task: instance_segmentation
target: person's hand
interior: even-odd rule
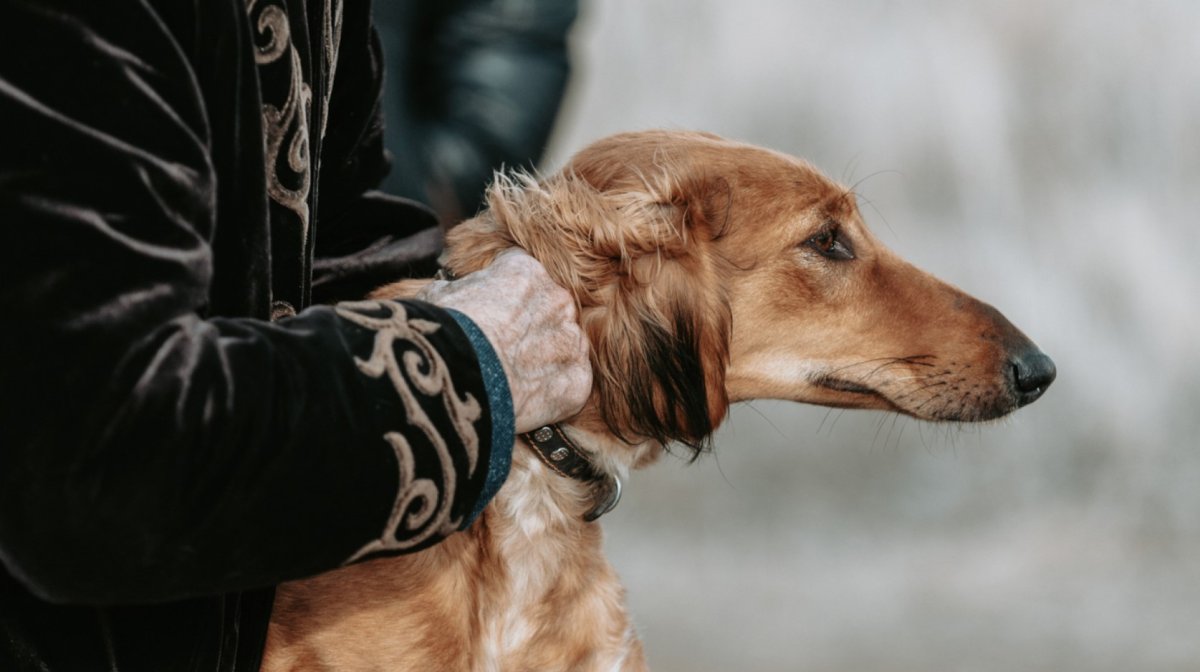
[[[592,371],[589,363],[587,342],[577,322],[575,304],[569,293],[554,283],[540,263],[523,251],[512,248],[500,254],[489,267],[451,282],[433,281],[415,297],[443,307],[455,309],[468,316],[486,335],[500,359],[507,377],[514,405],[516,431],[521,434],[569,417],[579,411],[589,396],[592,384]]]

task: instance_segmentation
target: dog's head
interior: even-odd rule
[[[858,212],[853,194],[798,159],[706,134],[654,131],[611,136],[581,151],[561,173],[536,181],[527,177],[503,177],[491,188],[488,211],[450,231],[444,264],[458,275],[480,269],[502,250],[515,244],[529,251],[579,302],[581,324],[591,341],[596,390],[585,414],[596,413],[611,432],[627,440],[679,441],[697,449],[722,420],[731,401],[774,397],[828,406],[893,410],[926,420],[975,421],[1000,417],[1038,398],[1054,378],[1054,364],[996,310],[902,261],[869,232]]]

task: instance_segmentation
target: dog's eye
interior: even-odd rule
[[[821,231],[806,241],[806,245],[828,259],[835,260],[847,260],[854,259],[854,253],[847,243],[842,240],[837,228],[830,227]]]

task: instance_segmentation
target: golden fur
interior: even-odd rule
[[[502,250],[519,245],[541,261],[555,281],[573,291],[592,350],[595,384],[591,400],[567,428],[604,468],[621,475],[655,460],[669,441],[700,449],[733,401],[776,397],[831,406],[894,410],[922,419],[968,421],[995,418],[1019,406],[1010,378],[1011,352],[1033,346],[995,310],[903,262],[875,239],[862,222],[852,194],[797,158],[699,133],[656,131],[613,136],[584,149],[562,172],[538,181],[526,176],[500,177],[490,192],[488,211],[450,231],[444,265],[458,276],[483,268]],[[601,552],[601,529],[580,519],[590,500],[582,484],[553,474],[519,441],[509,479],[478,521],[467,531],[417,554],[378,559],[279,587],[263,670],[589,671],[646,669],[642,651],[623,607],[623,588]],[[420,281],[382,288],[380,296],[412,295]]]

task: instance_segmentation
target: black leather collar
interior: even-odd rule
[[[586,483],[591,487],[593,494],[593,507],[582,517],[585,521],[592,522],[615,508],[619,502],[622,491],[621,479],[598,469],[587,456],[566,434],[558,424],[542,427],[532,432],[522,434],[521,438],[527,442],[550,469],[560,475]]]

